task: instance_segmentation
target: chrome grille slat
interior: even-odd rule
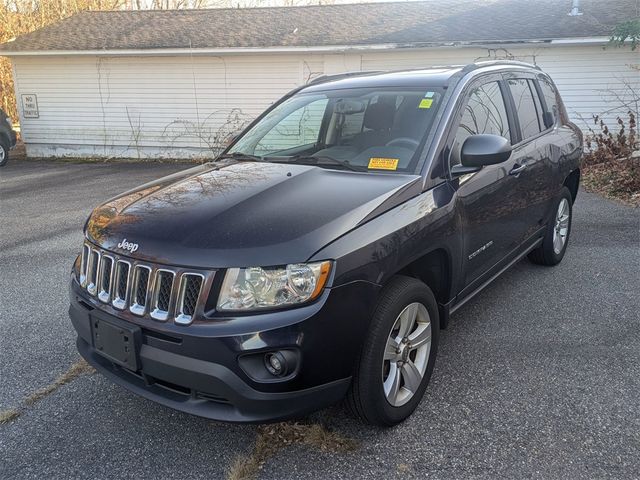
[[[100,276],[98,286],[98,298],[104,303],[109,303],[111,297],[111,293],[113,281],[113,270],[114,258],[108,255],[102,255],[102,258],[100,266]]]
[[[92,251],[88,245],[84,245],[82,252],[80,272],[79,281],[80,284],[84,289],[87,285],[87,274],[90,252]]]
[[[129,308],[132,313],[142,316],[145,312],[148,301],[149,290],[152,269],[150,267],[142,265],[137,265],[134,270],[133,279],[131,290],[131,304]]]
[[[150,308],[152,309],[150,313],[151,317],[157,320],[166,321],[169,317],[169,313],[171,306],[171,301],[173,290],[173,286],[175,275],[173,271],[165,269],[157,269],[154,281],[154,289],[152,297],[152,302]]]
[[[203,309],[201,305],[205,285],[210,285],[214,272],[199,272],[136,261],[126,256],[106,251],[87,242],[83,246],[78,280],[82,288],[101,302],[121,311],[127,311],[139,316],[148,316],[159,321],[173,320],[177,325],[189,325]]]
[[[116,267],[116,274],[114,278],[114,291],[112,304],[116,309],[125,310],[128,300],[128,293],[131,268],[130,262],[122,260],[118,260]]]
[[[101,254],[99,250],[92,249],[89,255],[89,259],[87,268],[87,272],[86,287],[88,292],[92,295],[97,295],[97,284],[100,273],[100,262]]]
[[[181,276],[179,289],[177,297],[176,313],[175,322],[181,324],[190,324],[193,320],[194,315],[198,304],[198,301],[204,280],[204,276],[200,274],[190,273],[186,273]]]

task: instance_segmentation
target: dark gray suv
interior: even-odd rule
[[[446,328],[449,316],[517,261],[526,256],[536,263],[551,266],[561,262],[569,242],[572,208],[578,189],[583,136],[570,121],[550,77],[532,66],[518,63],[486,63],[402,72],[368,73],[321,78],[290,93],[259,117],[214,161],[130,190],[96,208],[87,222],[83,249],[72,270],[70,318],[78,334],[77,347],[84,358],[105,376],[140,395],[173,408],[212,419],[241,422],[261,422],[298,416],[347,397],[351,410],[366,422],[389,427],[411,415],[423,396],[435,364],[440,329]]]

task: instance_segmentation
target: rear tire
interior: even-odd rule
[[[0,140],[0,167],[5,166],[9,159],[9,146],[4,141]]]
[[[548,224],[543,243],[537,248],[529,253],[529,260],[536,264],[548,266],[553,266],[559,264],[565,254],[568,245],[571,230],[572,214],[572,197],[568,187],[563,187],[561,194],[555,205],[553,216]]]
[[[439,320],[437,304],[434,295],[424,283],[409,277],[395,276],[383,290],[372,319],[371,326],[357,363],[351,388],[347,398],[347,405],[354,414],[365,422],[374,425],[388,427],[400,423],[412,414],[422,399],[434,367],[439,337]]]

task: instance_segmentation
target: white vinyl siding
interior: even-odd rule
[[[633,52],[630,47],[619,48],[595,46],[540,46],[535,48],[519,47],[510,47],[492,50],[492,55],[504,56],[509,53],[514,59],[536,64],[551,76],[559,90],[571,119],[583,129],[593,124],[592,115],[600,115],[608,125],[614,126],[617,116],[626,114],[628,110],[625,103],[637,111],[638,106],[631,101],[640,91],[640,51]],[[488,60],[488,50],[477,48],[441,49],[440,50],[406,51],[398,52],[391,58],[388,53],[363,54],[362,63],[362,70],[398,69],[417,68],[431,65],[464,64],[475,61]]]
[[[21,118],[22,133],[30,155],[91,155],[121,157],[171,157],[212,156],[234,134],[281,96],[307,80],[310,74],[318,71],[318,60],[296,56],[274,56],[269,59],[257,56],[185,57],[36,57],[14,59],[18,93],[37,95],[40,116],[36,119]]]
[[[392,70],[451,64],[462,64],[485,59],[490,55],[510,53],[515,59],[538,63],[552,77],[559,89],[571,118],[584,130],[591,125],[591,116],[598,113],[610,126],[614,126],[616,116],[624,114],[627,109],[622,105],[640,92],[640,74],[631,67],[640,65],[640,54],[626,47],[540,45],[536,47],[508,46],[508,51],[474,48],[404,49],[387,51],[326,54],[253,54],[218,56],[190,56],[187,50],[183,56],[145,56],[141,57],[95,56],[38,56],[13,58],[17,94],[36,94],[40,118],[21,118],[22,134],[30,156],[180,157],[211,156],[218,152],[228,138],[284,94],[318,75],[345,70]]]

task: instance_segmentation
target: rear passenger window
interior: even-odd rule
[[[514,100],[522,134],[522,141],[539,134],[544,129],[536,107],[534,94],[537,96],[534,86],[530,82],[525,79],[510,79],[508,82]]]
[[[467,104],[464,109],[460,124],[457,130],[451,153],[450,164],[455,165],[460,163],[460,153],[462,145],[469,136],[476,134],[492,134],[501,136],[510,140],[510,130],[503,96],[498,82],[491,82],[473,89],[468,99]]]
[[[534,80],[529,79],[528,81],[530,90],[532,93],[535,107],[538,119],[538,123],[542,131],[546,130],[545,123],[543,117],[543,108],[540,96],[536,87]]]
[[[546,126],[551,127],[557,120],[559,116],[559,111],[555,88],[553,86],[549,80],[543,77],[539,77],[539,85],[543,95],[546,106],[545,111],[550,113],[551,117],[548,118],[548,122]]]

